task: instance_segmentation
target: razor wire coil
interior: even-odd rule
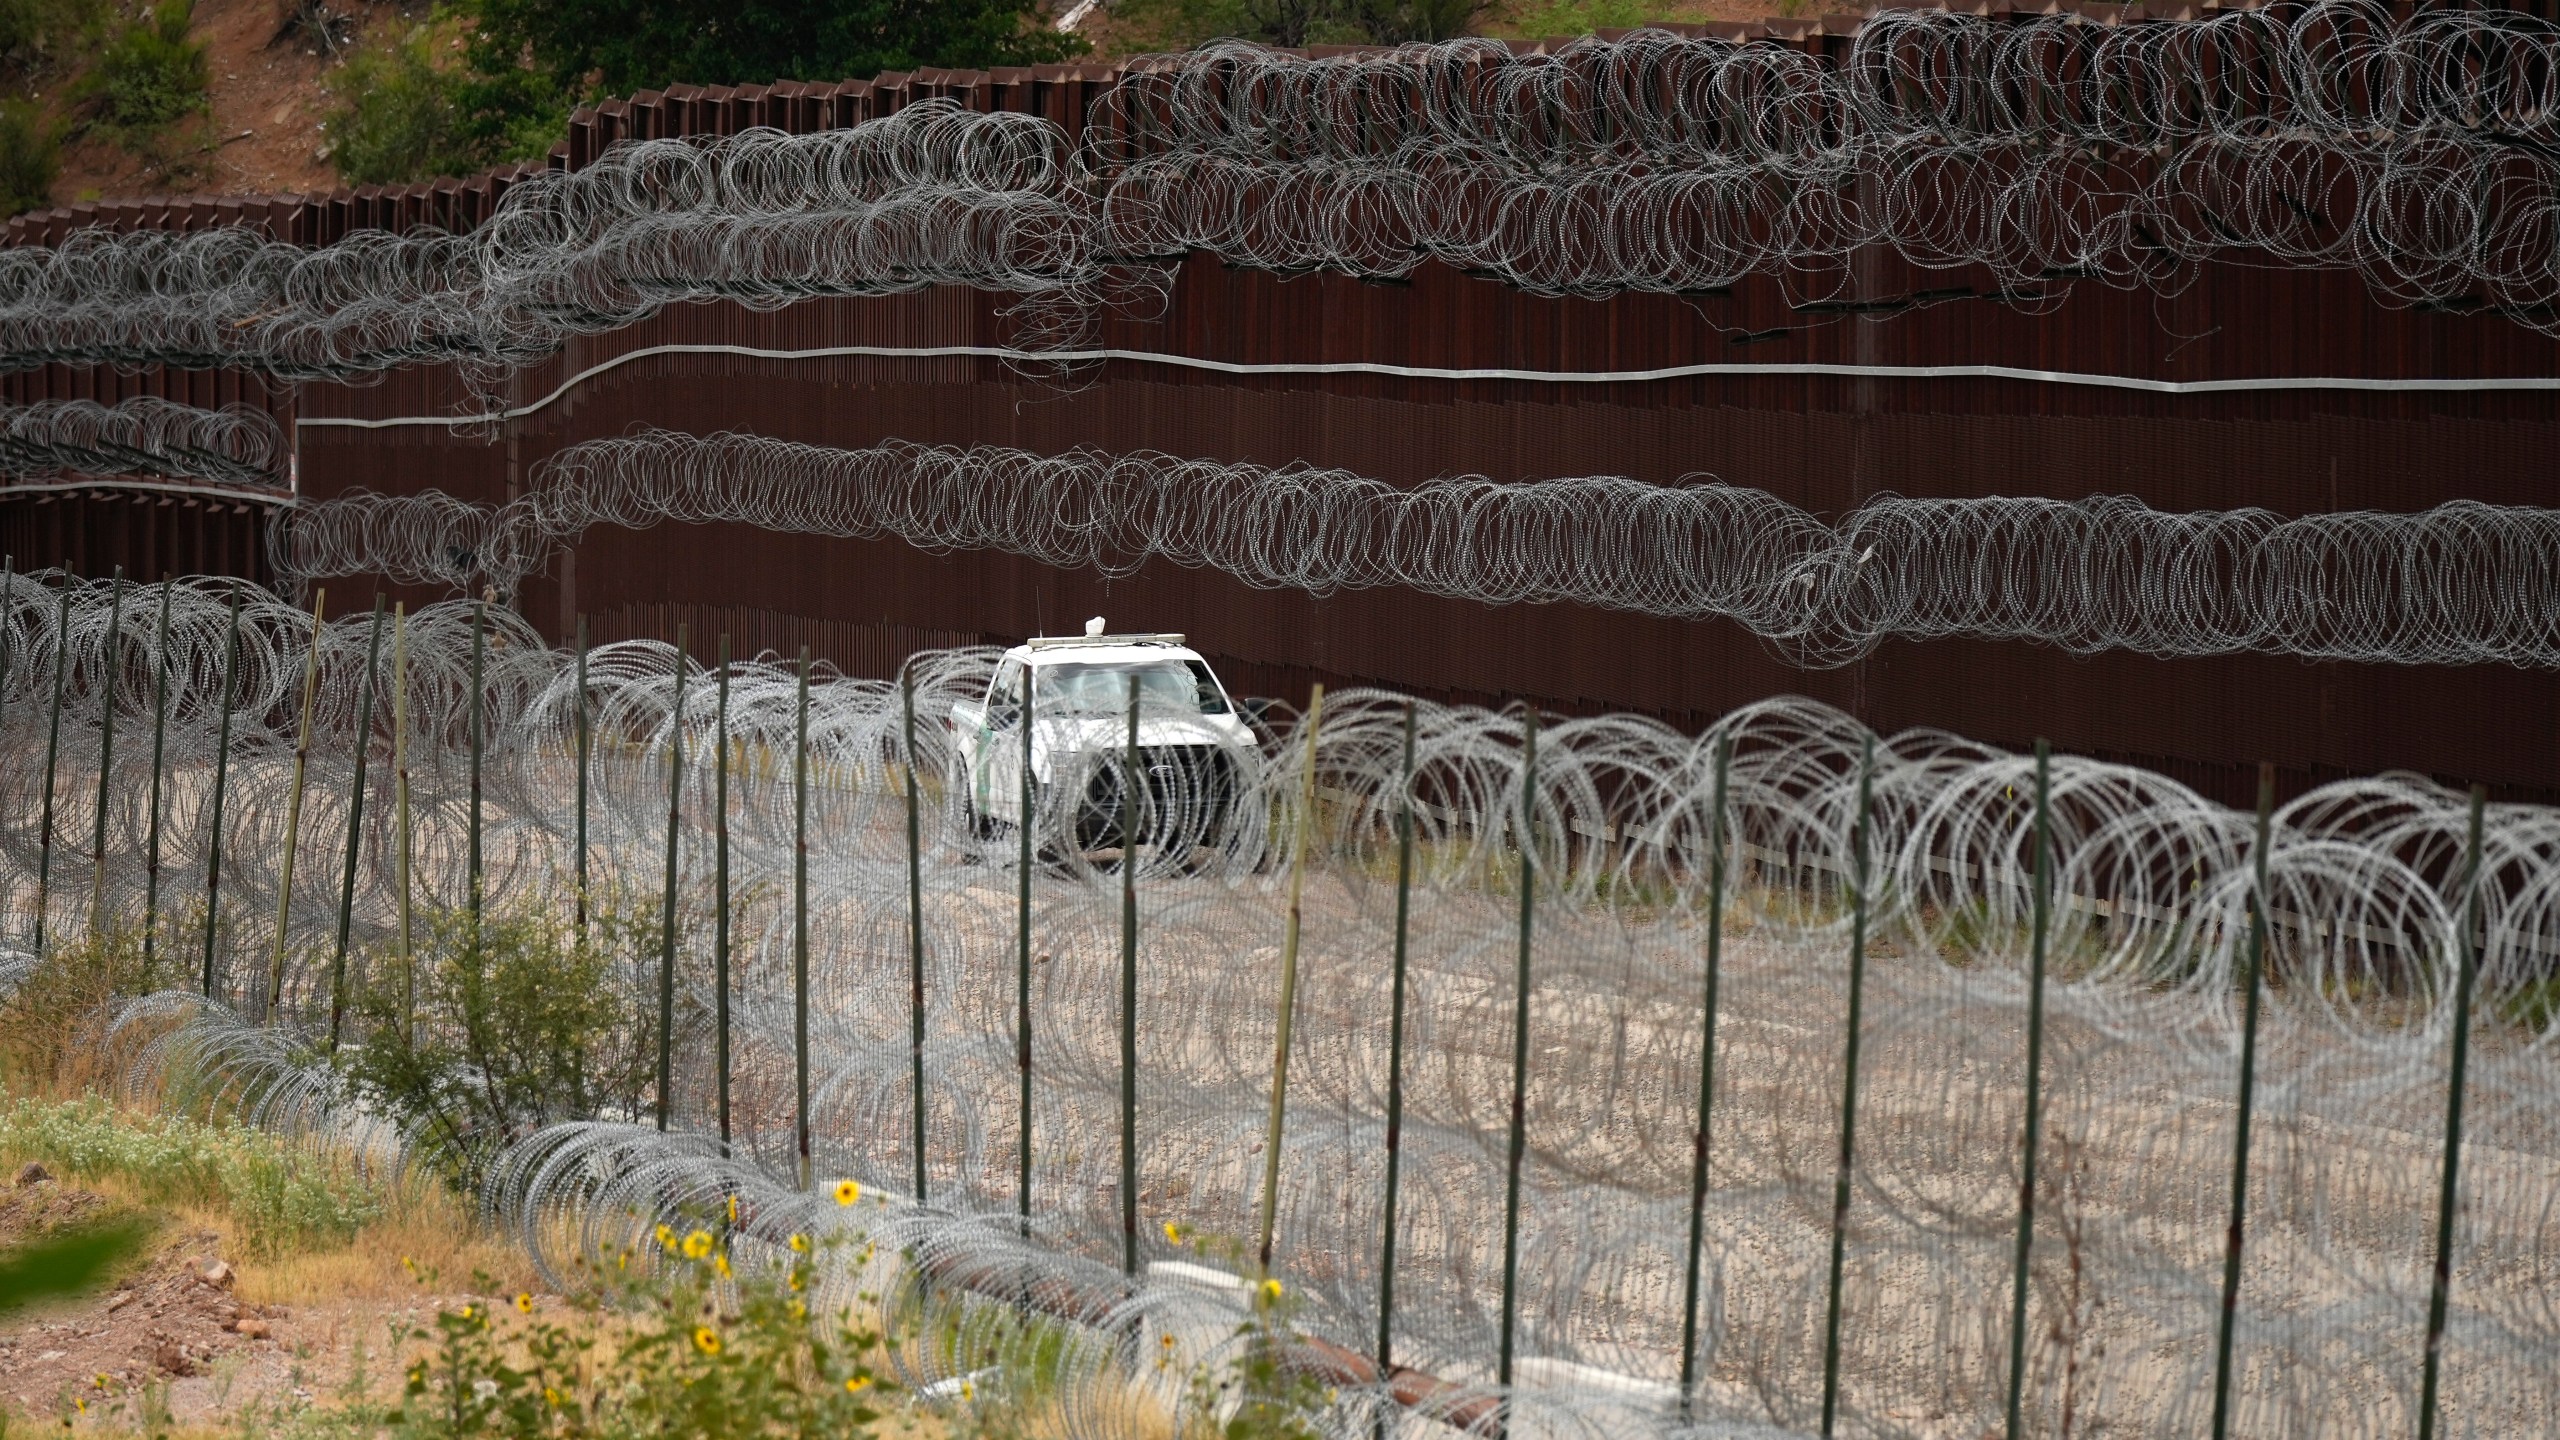
[[[2384,303],[2493,311],[2546,334],[2560,326],[2559,165],[2550,148],[2560,30],[2514,12],[2423,10],[2402,21],[2367,0],[2328,1],[2114,27],[2063,14],[2004,21],[1944,11],[1885,11],[1863,23],[1838,67],[1782,46],[1645,31],[1526,55],[1477,39],[1310,59],[1229,43],[1132,64],[1078,138],[1043,118],[928,101],[843,131],[621,142],[586,169],[528,177],[470,234],[363,232],[308,250],[231,228],[188,233],[76,231],[58,245],[0,252],[0,358],[15,369],[48,363],[249,367],[290,379],[359,378],[411,363],[452,362],[483,392],[577,336],[619,329],[673,304],[722,299],[765,310],[806,299],[966,285],[1010,295],[1021,348],[1062,352],[1090,344],[1110,309],[1162,302],[1179,256],[1197,249],[1249,268],[1398,278],[1431,258],[1542,296],[1701,291],[1773,274],[1806,304],[1850,294],[1849,259],[1880,245],[1927,270],[1982,266],[2005,302],[2046,308],[2078,280],[2172,293],[2219,260],[2353,272]]]
[[[1315,595],[1390,586],[1491,604],[1577,603],[1678,619],[1729,618],[1802,665],[1843,665],[1888,639],[2020,638],[2084,653],[2122,649],[2166,657],[2257,651],[2400,664],[2560,665],[2560,511],[2459,501],[2414,514],[2346,512],[2286,518],[2264,510],[2160,512],[2128,497],[1928,499],[1881,495],[1830,523],[1761,490],[1715,483],[1662,486],[1611,476],[1505,483],[1460,476],[1403,488],[1341,470],[1077,450],[1050,457],[1002,447],[949,448],[896,442],[850,451],[750,435],[646,432],[573,444],[537,469],[526,496],[497,508],[444,496],[355,494],[297,507],[269,533],[276,572],[300,581],[363,573],[466,588],[478,576],[506,592],[547,564],[551,549],[601,525],[640,530],[663,522],[747,524],[769,532],[900,540],[932,553],[998,550],[1071,570],[1121,577],[1156,559]]]

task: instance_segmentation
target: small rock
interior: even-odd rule
[[[218,1288],[228,1289],[232,1284],[235,1277],[233,1270],[226,1262],[217,1260],[200,1272],[205,1283]]]
[[[58,1349],[42,1352],[36,1357],[34,1363],[43,1364],[63,1357],[67,1352]]]
[[[231,1327],[235,1333],[247,1339],[263,1339],[269,1336],[270,1328],[266,1321],[244,1317],[234,1321]]]
[[[124,1291],[111,1296],[106,1306],[106,1312],[112,1314],[133,1302],[136,1297],[132,1291]]]
[[[20,1168],[15,1177],[15,1184],[20,1187],[28,1187],[51,1181],[53,1178],[48,1170],[39,1163],[29,1162]]]

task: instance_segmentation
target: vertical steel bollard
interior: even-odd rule
[[[364,804],[376,686],[375,678],[384,610],[384,597],[378,589],[369,634],[364,673],[360,685],[359,715],[354,735],[353,771],[346,854],[332,968],[330,1037],[328,1046],[333,1053],[339,1046],[342,1028],[346,969],[351,933],[352,903],[358,877]]]
[[[1036,797],[1034,791],[1034,668],[1025,663],[1019,728],[1017,837],[1019,849],[1017,883],[1017,1055],[1020,1089],[1020,1114],[1018,1204],[1021,1234],[1028,1236],[1032,1203],[1033,1069],[1031,1006],[1031,878]]]
[[[1713,1098],[1727,856],[1727,793],[1732,735],[1727,731],[1718,734],[1715,752],[1709,843],[1709,894],[1702,1018],[1701,1061],[1684,1285],[1682,1357],[1680,1393],[1684,1419],[1694,1419],[1703,1237],[1703,1215],[1709,1180],[1711,1107]]]
[[[1855,1128],[1870,887],[1868,847],[1875,741],[1870,733],[1863,741],[1852,835],[1852,933],[1844,1067],[1841,1135],[1835,1177],[1827,1309],[1821,1434],[1828,1440],[1833,1435],[1837,1410],[1846,1223],[1855,1156]]]
[[[232,594],[226,640],[214,782],[210,816],[211,830],[208,853],[205,929],[202,962],[202,992],[209,1001],[214,994],[224,813],[226,797],[231,719],[236,690],[241,594],[235,587]]]
[[[1319,683],[1313,687],[1306,722],[1306,739],[1299,807],[1292,840],[1291,869],[1284,932],[1271,1097],[1266,1140],[1260,1214],[1258,1259],[1261,1272],[1267,1276],[1272,1265],[1281,1149],[1285,1132],[1289,1056],[1293,1029],[1301,933],[1303,876],[1316,791],[1315,782],[1316,749],[1325,689]]]
[[[41,957],[46,951],[51,859],[53,846],[55,798],[61,719],[67,680],[68,649],[67,632],[70,590],[73,582],[66,559],[62,589],[57,604],[56,661],[41,807],[37,910],[33,949]]]
[[[166,722],[170,669],[167,643],[172,584],[164,573],[153,650],[155,667],[152,778],[149,792],[145,868],[146,888],[142,949],[145,991],[150,989],[156,954],[156,935],[162,829]],[[0,673],[0,690],[5,690],[5,673]]]
[[[2243,984],[2245,993],[2243,1040],[2238,1089],[2230,1214],[2227,1232],[2217,1343],[2217,1362],[2211,1429],[2212,1440],[2224,1440],[2228,1433],[2233,1347],[2245,1232],[2246,1188],[2249,1164],[2263,965],[2267,934],[2266,909],[2274,788],[2273,763],[2260,764],[2248,936]]]
[[[581,942],[587,937],[589,914],[589,863],[588,820],[591,731],[587,675],[589,643],[586,617],[579,615],[576,624],[575,682],[576,688],[575,744],[576,748],[575,855],[575,928]]]
[[[307,649],[306,674],[290,787],[279,883],[277,929],[265,999],[265,1019],[271,1023],[280,1015],[299,824],[313,721],[319,649],[322,638],[326,587],[315,592],[312,635]]]
[[[413,833],[411,817],[407,705],[408,689],[405,602],[395,603],[393,676],[395,809],[398,919],[398,946],[404,985],[402,1032],[404,1044],[413,1039],[416,993],[413,917]]]
[[[715,1002],[717,1097],[721,1154],[728,1156],[732,1143],[731,1066],[729,805],[728,786],[730,765],[728,720],[730,680],[729,636],[719,636],[716,735],[717,751],[715,789]]]
[[[2484,833],[2485,789],[2475,784],[2470,790],[2464,900],[2457,949],[2458,971],[2447,1106],[2446,1135],[2426,1337],[2418,1440],[2434,1440],[2443,1346],[2448,1320],[2454,1223],[2459,1199],[2459,1170],[2467,1079],[2468,1036],[2483,935]]]
[[[1535,846],[1535,783],[1538,716],[1534,706],[1524,711],[1522,764],[1517,821],[1520,867],[1512,1080],[1507,1151],[1504,1226],[1504,1251],[1497,1383],[1507,1392],[1513,1381],[1517,1303],[1519,1193],[1525,1150],[1525,1090],[1528,1063],[1536,869]]]
[[[671,1112],[672,1034],[676,940],[676,914],[683,763],[683,731],[686,627],[679,623],[671,666],[672,690],[669,730],[669,799],[666,837],[658,999],[658,1045],[655,1118],[658,1131],[667,1131]]]
[[[93,942],[106,932],[105,894],[107,821],[114,748],[116,693],[120,671],[122,566],[113,569],[108,633],[101,666],[101,733],[92,848],[92,905],[89,926]]]
[[[911,1000],[911,1103],[913,1122],[914,1190],[918,1206],[927,1202],[926,1150],[926,1104],[924,1062],[925,1028],[925,964],[921,894],[921,847],[912,658],[901,666],[903,721],[903,769],[906,815]]]
[[[2014,1249],[2010,1347],[2005,1436],[2015,1440],[2021,1435],[2029,1267],[2034,1233],[2034,1212],[2041,1127],[2041,1064],[2053,877],[2052,870],[2050,806],[2050,746],[2040,737],[2037,742],[2033,827],[2031,964],[2019,1211]]]
[[[1138,1266],[1136,1122],[1136,1092],[1137,912],[1135,878],[1137,864],[1140,707],[1140,682],[1134,673],[1128,679],[1128,724],[1122,783],[1120,830],[1122,897],[1121,936],[1121,1195],[1124,1275],[1135,1277]]]
[[[1393,944],[1390,1043],[1385,1141],[1386,1170],[1383,1206],[1377,1362],[1381,1382],[1392,1375],[1392,1335],[1403,1088],[1402,1080],[1405,1012],[1408,992],[1408,942],[1413,851],[1413,800],[1416,706],[1409,698],[1405,705],[1397,817],[1397,901]],[[1383,1434],[1387,1423],[1382,1417],[1379,1428]]]
[[[799,658],[795,759],[794,908],[794,1022],[796,1091],[795,1132],[798,1185],[805,1192],[812,1180],[812,1131],[810,1110],[809,983],[808,839],[807,835],[808,781],[809,648],[803,645]]]
[[[469,678],[468,723],[469,727],[467,898],[471,944],[479,944],[485,903],[483,849],[483,793],[485,609],[486,601],[474,600],[472,612],[472,648]]]

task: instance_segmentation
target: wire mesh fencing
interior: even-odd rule
[[[2560,817],[2389,776],[2235,813],[2146,771],[1914,732],[1884,737],[1809,701],[1770,700],[1689,736],[1638,718],[1489,713],[1363,690],[1254,709],[1158,666],[1018,664],[989,649],[920,654],[891,682],[770,655],[706,667],[655,641],[553,650],[506,612],[463,603],[333,616],[218,581],[150,585],[0,576],[8,982],[109,938],[147,953],[136,1083],[213,1075],[269,1124],[454,1159],[554,1274],[688,1217],[713,1216],[743,1258],[831,1228],[861,1231],[826,1283],[883,1318],[909,1381],[1043,1406],[1069,1434],[1136,1435],[1233,1412],[1251,1345],[1274,1345],[1310,1427],[1350,1435],[2533,1434],[2560,1424],[2560,1123],[2553,1120]],[[398,1130],[350,1074],[422,982],[490,926],[583,936],[581,984],[616,1020],[611,1082],[499,1132]]]

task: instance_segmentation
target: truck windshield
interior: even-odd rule
[[[1072,663],[1041,667],[1035,681],[1038,707],[1044,711],[1054,708],[1076,713],[1117,714],[1126,712],[1130,676],[1138,677],[1143,710],[1188,709],[1204,714],[1227,714],[1231,707],[1205,663],[1170,660],[1135,665]]]

